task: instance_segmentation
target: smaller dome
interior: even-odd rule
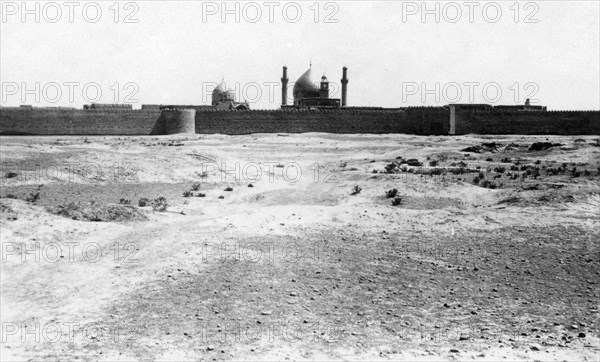
[[[321,82],[327,82],[328,81],[326,76],[324,74],[321,78]]]
[[[218,84],[214,89],[212,93],[213,95],[217,95],[226,94],[228,91],[225,89],[225,85],[223,81],[222,83]]]
[[[222,82],[216,86],[212,93],[212,105],[216,105],[221,102],[235,101],[235,93],[233,90],[229,90],[225,88],[225,84],[222,80]]]

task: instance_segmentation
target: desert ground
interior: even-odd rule
[[[303,134],[212,135],[144,137],[0,137],[2,171],[0,195],[2,259],[1,270],[2,360],[313,360],[599,360],[600,232],[600,141],[597,136],[478,136],[343,135]]]

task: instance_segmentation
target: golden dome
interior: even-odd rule
[[[295,82],[293,90],[293,94],[295,101],[296,101],[302,98],[319,97],[319,89],[318,82],[315,81],[312,76],[312,68],[310,68]]]

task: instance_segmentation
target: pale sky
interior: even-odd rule
[[[333,90],[338,89],[343,66],[348,66],[348,105],[395,107],[457,103],[487,103],[483,93],[496,104],[521,104],[528,95],[550,109],[600,109],[600,1],[565,1],[427,2],[425,6],[434,11],[422,20],[422,2],[380,1],[336,1],[328,2],[298,1],[226,2],[227,9],[235,10],[222,21],[223,2],[179,1],[142,1],[120,2],[115,6],[115,1],[75,1],[73,6],[62,2],[27,2],[31,12],[23,23],[21,1],[1,1],[0,38],[0,74],[3,107],[19,105],[80,107],[92,98],[102,103],[132,102],[135,109],[144,104],[208,104],[207,92],[224,77],[227,87],[236,90],[238,97],[250,100],[252,109],[277,109],[281,103],[280,81],[283,65],[287,66],[291,85],[311,64],[316,77],[326,74]],[[39,7],[39,24],[35,20],[36,3]],[[102,90],[102,97],[96,99],[95,88]],[[239,23],[235,18],[236,3],[239,8]],[[85,84],[88,90],[87,99],[81,92]],[[435,6],[441,19],[436,24]],[[96,17],[96,8],[102,9],[102,14]],[[123,22],[127,16],[136,23]],[[74,91],[73,99],[69,99],[69,89]],[[423,94],[423,88],[429,89],[431,94]],[[133,91],[133,99],[125,99]],[[263,13],[258,19],[257,8]]]

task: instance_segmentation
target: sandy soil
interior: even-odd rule
[[[386,135],[275,134],[238,136],[202,135],[191,137],[0,137],[2,171],[0,195],[2,258],[1,270],[2,360],[345,360],[598,360],[600,351],[598,321],[600,258],[598,251],[600,198],[600,145],[597,137],[487,136],[433,137]],[[169,205],[165,212],[138,206],[138,199],[165,197]],[[529,150],[534,142],[561,144],[542,150]],[[408,159],[416,159],[423,166],[407,166]],[[385,192],[395,188],[398,195],[389,199]]]

